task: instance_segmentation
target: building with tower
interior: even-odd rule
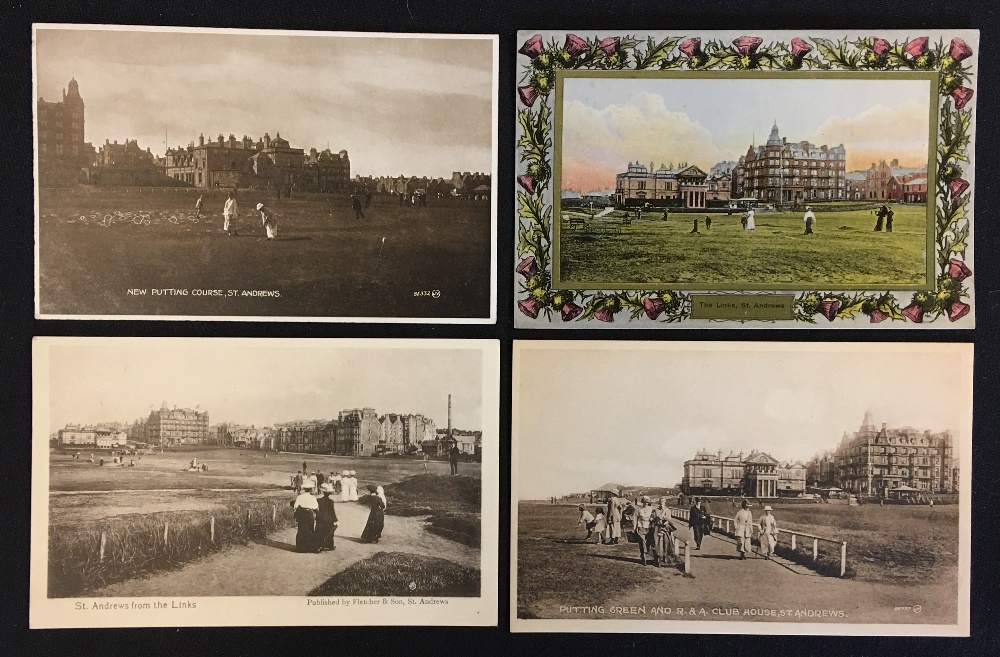
[[[36,120],[37,124],[37,154],[39,170],[39,183],[43,185],[56,184],[71,184],[78,179],[81,169],[91,164],[95,156],[94,147],[85,141],[85,104],[79,90],[78,82],[73,77],[62,93],[62,100],[55,102],[47,101],[40,97],[37,102]]]
[[[762,201],[779,204],[789,203],[793,204],[815,201],[843,200],[847,198],[846,167],[846,149],[842,144],[837,146],[817,146],[807,141],[789,142],[781,136],[775,121],[766,144],[755,147],[751,145],[732,170],[732,187],[737,197],[752,198]]]

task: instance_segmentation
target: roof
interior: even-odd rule
[[[916,178],[911,180],[902,184],[907,185],[927,184],[927,178]]]
[[[866,173],[863,171],[857,171],[855,172],[850,172],[846,173],[846,179],[851,180],[862,181],[866,180]]]

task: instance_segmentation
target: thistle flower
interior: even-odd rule
[[[603,308],[595,312],[594,317],[600,321],[610,323],[614,322],[614,314],[611,309],[607,308]]]
[[[656,320],[665,310],[665,303],[661,298],[648,297],[643,300],[643,306],[647,317],[651,320]]]
[[[518,307],[521,312],[527,316],[533,319],[537,318],[539,311],[539,303],[533,299],[527,299],[518,302]]]
[[[539,270],[534,257],[532,256],[528,256],[518,265],[515,271],[523,276],[527,279],[535,275]]]
[[[567,302],[562,306],[561,311],[562,321],[567,322],[571,321],[577,317],[583,312],[583,308],[572,302]]]
[[[879,309],[877,308],[870,313],[870,323],[878,323],[883,321],[888,318],[888,315]]]
[[[701,46],[702,40],[697,37],[692,37],[682,42],[679,46],[679,51],[689,58],[695,58],[701,54]]]
[[[533,105],[538,96],[537,92],[533,86],[527,85],[529,86],[522,86],[518,88],[518,94],[521,101],[525,106],[530,107]]]
[[[608,37],[598,42],[598,47],[608,56],[615,54],[620,44],[620,39],[617,37]]]
[[[819,312],[830,321],[832,322],[836,317],[841,304],[839,300],[834,299],[832,300],[824,300],[819,305]]]
[[[928,51],[928,45],[929,37],[924,36],[912,40],[905,45],[903,52],[911,57],[916,58],[924,54]]]
[[[744,56],[754,54],[763,41],[761,38],[757,37],[741,36],[733,41],[732,44],[736,49],[738,53]]]
[[[949,51],[949,55],[954,62],[960,62],[971,56],[973,52],[971,48],[960,38],[956,37],[951,40]]]
[[[529,175],[525,174],[517,177],[517,182],[530,194],[534,194],[536,189],[536,181]]]
[[[961,282],[972,275],[972,271],[961,261],[953,258],[949,262],[948,275],[956,281]]]
[[[952,199],[956,198],[966,191],[969,187],[969,182],[961,178],[956,178],[949,182],[948,185]]]
[[[873,42],[872,50],[876,56],[881,57],[885,55],[891,48],[891,44],[887,40],[879,38],[875,38]]]
[[[813,50],[813,48],[801,39],[796,37],[791,40],[791,52],[792,56],[800,60],[807,54]]]
[[[518,52],[533,59],[543,52],[542,38],[540,34],[536,34],[524,42],[524,43]]]
[[[949,320],[952,322],[956,321],[970,312],[970,305],[960,301],[956,301],[949,306],[947,313]]]
[[[572,57],[578,56],[588,51],[589,47],[584,39],[572,34],[568,34],[563,49]]]
[[[900,311],[902,315],[915,323],[922,323],[924,314],[924,311],[920,304],[915,302]]]
[[[965,87],[959,87],[952,92],[951,94],[954,100],[955,109],[963,109],[973,96],[974,92],[972,89]]]

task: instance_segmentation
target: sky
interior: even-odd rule
[[[836,448],[844,433],[858,431],[866,410],[871,410],[875,424],[935,431],[952,430],[968,439],[972,408],[971,348],[960,356],[947,350],[968,345],[882,344],[878,345],[755,343],[598,343],[566,343],[568,349],[553,349],[541,343],[523,343],[515,355],[515,428],[518,499],[539,499],[592,489],[607,483],[641,486],[672,486],[680,483],[685,462],[700,449],[728,454],[764,450],[780,461],[808,460],[812,455]]]
[[[50,427],[52,432],[68,423],[91,424],[112,421],[130,421],[145,416],[165,402],[170,406],[208,411],[210,423],[231,422],[261,427],[293,420],[334,419],[341,410],[366,406],[375,408],[380,415],[388,412],[423,414],[434,420],[439,429],[447,426],[447,394],[452,394],[454,428],[474,430],[482,429],[482,354],[477,348],[463,349],[343,348],[330,341],[300,340],[268,345],[262,340],[198,339],[142,339],[117,341],[112,345],[53,345],[50,350]]]
[[[927,166],[930,84],[927,80],[703,79],[620,79],[566,78],[563,100],[562,188],[583,191],[615,187],[615,174],[625,171],[629,161],[671,165],[686,161],[707,171],[717,162],[738,160],[752,143],[763,145],[776,121],[780,134],[791,142],[807,140],[817,145],[846,146],[848,171],[866,169],[874,162],[899,158],[901,166]]]
[[[36,34],[36,94],[49,101],[58,101],[72,76],[77,80],[85,106],[85,139],[97,147],[108,140],[137,139],[141,147],[163,155],[165,131],[171,147],[186,146],[204,133],[207,140],[223,135],[260,137],[280,133],[294,148],[348,150],[354,175],[404,175],[450,176],[453,171],[491,172],[493,44],[489,39],[393,38],[304,35],[265,35],[228,33],[39,29]]]

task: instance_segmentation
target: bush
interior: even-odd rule
[[[78,530],[55,527],[50,530],[48,596],[54,598],[78,596],[106,585],[174,567],[233,544],[246,544],[249,540],[263,538],[276,529],[294,526],[289,505],[277,504],[277,516],[272,522],[272,503],[258,501],[247,505],[234,505],[210,515],[188,512],[171,512],[151,514],[138,514],[105,520],[93,529]],[[105,559],[99,558],[102,533],[105,537]],[[210,519],[215,516],[215,539],[211,538]],[[167,540],[164,541],[164,526],[167,526]],[[250,510],[249,524],[246,516]]]

